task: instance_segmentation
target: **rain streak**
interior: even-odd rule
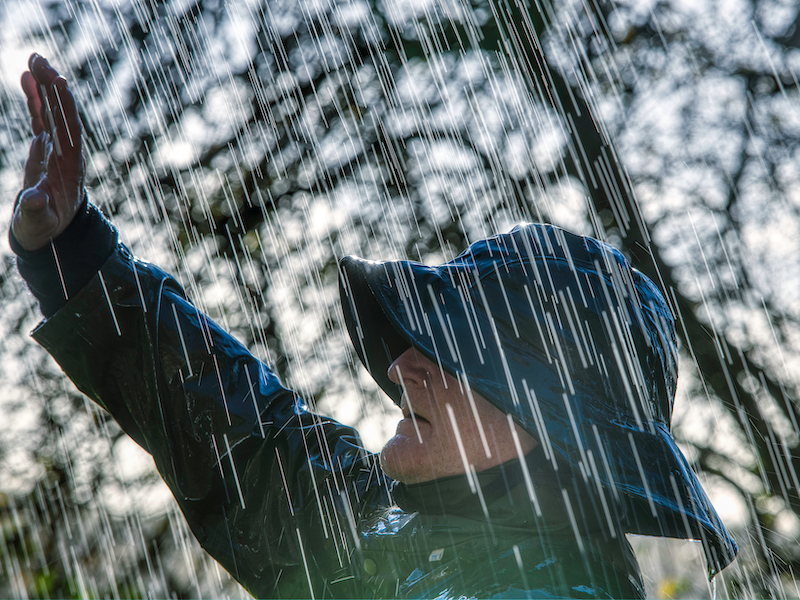
[[[498,498],[470,453],[471,442],[488,460],[503,455],[483,398],[504,410],[499,420],[511,460],[520,462],[515,499],[544,524],[554,497],[581,556],[593,552],[586,532],[594,526],[608,541],[627,536],[638,561],[647,598],[798,598],[800,504],[800,6],[766,0],[635,2],[631,0],[211,0],[5,0],[0,38],[0,186],[9,223],[32,139],[30,115],[18,82],[36,51],[66,78],[81,118],[87,198],[106,215],[136,258],[125,285],[101,272],[92,313],[108,316],[103,336],[130,337],[130,322],[143,322],[139,343],[168,351],[113,366],[121,388],[139,385],[154,397],[139,424],[135,407],[116,419],[80,391],[29,334],[43,318],[8,242],[1,249],[0,598],[143,597],[249,598],[243,573],[264,559],[259,544],[290,549],[294,562],[269,577],[311,597],[331,597],[362,577],[373,597],[425,597],[424,578],[444,581],[452,547],[435,536],[408,542],[427,571],[391,578],[376,546],[416,525],[410,492],[385,490],[389,509],[365,526],[364,513],[385,473],[376,454],[405,422],[415,444],[436,421],[412,392],[414,373],[402,365],[388,377],[381,353],[401,361],[403,348],[390,338],[374,342],[376,324],[388,319],[410,346],[435,365],[423,387],[464,396],[469,427],[451,404],[439,408],[455,442],[485,547],[502,544],[506,525],[490,508]],[[699,509],[676,469],[655,482],[646,436],[657,438],[687,460],[739,550],[734,561],[713,514],[700,526],[685,519]],[[195,471],[218,480],[222,517],[187,521],[185,506],[209,493]],[[356,466],[345,465],[332,419],[359,430],[365,449]],[[614,398],[605,416],[625,431],[612,443],[600,418],[578,400],[590,392]],[[504,557],[524,586],[534,569],[526,543],[515,542]],[[531,437],[559,484],[544,494],[524,444]],[[60,294],[80,303],[61,252],[51,243]],[[60,97],[43,107],[45,129],[56,132],[69,118]],[[185,390],[185,424],[169,432],[175,390]],[[68,127],[50,143],[59,160],[77,143]],[[144,452],[161,431],[182,456]],[[268,516],[257,534],[240,523],[258,509]],[[663,497],[680,506],[664,530]],[[322,545],[329,553],[324,586],[317,573]],[[293,445],[271,441],[293,428],[299,431]],[[208,397],[222,408],[212,419],[201,402]],[[674,405],[649,401],[674,390],[678,374]],[[171,275],[154,289],[155,265]],[[663,531],[625,521],[653,518]],[[374,306],[360,299],[369,276]],[[624,495],[642,489],[637,509]],[[440,597],[459,597],[457,583]]]

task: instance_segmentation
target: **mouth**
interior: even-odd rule
[[[410,419],[414,421],[419,422],[429,423],[428,419],[427,419],[416,413],[408,410],[403,410],[403,417],[406,419]]]
[[[415,429],[419,423],[424,423],[431,424],[430,420],[418,412],[417,409],[416,394],[409,394],[409,392],[404,385],[400,406],[404,420],[409,420],[415,423]],[[415,396],[415,400],[412,404],[411,396]]]
[[[409,402],[408,403],[407,398],[402,407],[402,412],[404,419],[410,419],[414,421],[421,422],[429,423],[429,420],[424,417],[412,409]]]

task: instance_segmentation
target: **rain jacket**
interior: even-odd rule
[[[58,311],[34,330],[33,337],[51,353],[79,388],[113,415],[127,434],[151,454],[201,545],[255,596],[290,598],[310,597],[493,598],[537,597],[620,598],[644,597],[637,561],[623,534],[610,532],[564,481],[557,485],[550,465],[536,449],[523,466],[516,460],[472,476],[459,476],[411,486],[393,482],[382,473],[376,456],[365,451],[356,430],[310,412],[298,395],[282,386],[275,374],[232,337],[198,311],[175,280],[151,264],[136,259],[120,244],[98,273]]]

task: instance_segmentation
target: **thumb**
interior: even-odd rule
[[[47,244],[49,240],[57,235],[58,224],[59,220],[57,215],[50,205],[49,195],[43,190],[37,187],[24,190],[20,195],[13,214],[11,227],[14,237],[25,250],[32,251],[36,250]]]
[[[26,189],[20,194],[16,210],[15,212],[19,212],[22,218],[30,218],[37,219],[40,214],[50,209],[49,202],[49,195],[43,190],[38,187],[35,187]]]

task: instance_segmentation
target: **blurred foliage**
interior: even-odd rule
[[[30,47],[46,55],[69,80],[83,110],[91,198],[109,214],[135,252],[176,273],[198,305],[229,329],[321,410],[351,423],[384,428],[387,404],[355,359],[338,313],[336,257],[350,253],[375,259],[406,258],[435,262],[452,257],[471,242],[523,220],[549,221],[614,243],[660,285],[678,318],[684,362],[673,430],[721,509],[735,524],[742,557],[720,579],[731,597],[785,597],[796,592],[800,522],[798,379],[800,356],[800,127],[798,84],[800,6],[793,2],[731,0],[699,2],[568,1],[563,3],[473,0],[266,1],[28,2],[6,2],[4,48]],[[119,473],[121,438],[117,427],[64,383],[53,363],[22,338],[37,318],[7,252],[0,275],[4,306],[4,405],[15,418],[0,439],[0,473],[11,483],[0,498],[0,596],[216,596],[242,594],[198,549],[171,503],[150,501],[160,493],[151,469],[127,477]],[[13,198],[29,135],[20,92],[0,88],[0,185]],[[690,597],[710,592],[699,572],[666,573],[648,558],[642,562],[655,596]]]

